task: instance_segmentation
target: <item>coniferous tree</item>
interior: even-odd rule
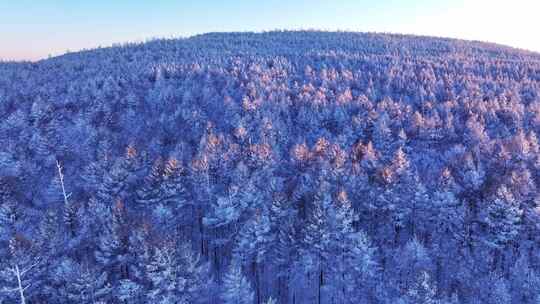
[[[143,225],[145,226],[135,228],[130,234],[128,240],[127,259],[130,266],[130,271],[129,276],[131,280],[141,285],[146,285],[148,282],[146,275],[146,267],[150,262],[152,252],[151,241],[151,237],[148,225]]]
[[[131,146],[127,146],[124,157],[118,159],[112,166],[109,171],[105,174],[104,179],[99,188],[96,196],[104,203],[112,204],[118,200],[122,200],[129,196],[128,192],[132,183],[132,179],[139,165],[139,161],[137,151]]]
[[[76,264],[74,267],[72,281],[66,283],[67,294],[65,298],[75,302],[85,304],[105,302],[109,301],[112,298],[113,290],[108,281],[106,272],[97,272],[93,269],[91,269],[86,265],[80,265]]]
[[[207,273],[197,257],[191,253],[191,249],[186,245],[182,245],[178,247],[173,243],[166,243],[161,246],[154,249],[148,265],[146,267],[148,278],[151,283],[151,287],[148,294],[148,299],[157,303],[197,303],[204,300],[204,296],[200,294],[206,287],[207,283],[205,283]]]
[[[258,302],[261,302],[261,279],[260,268],[264,269],[264,265],[269,262],[268,258],[270,249],[274,241],[274,236],[271,232],[270,222],[267,213],[263,211],[257,213],[245,223],[242,229],[238,235],[238,242],[234,250],[233,263],[249,268],[253,278],[255,287],[255,295]]]
[[[161,185],[163,178],[163,162],[159,157],[154,163],[150,170],[149,174],[145,178],[143,186],[136,191],[137,195],[137,202],[147,208],[150,208],[157,205],[163,198],[162,192]]]
[[[162,185],[161,183],[162,192],[164,196],[163,201],[166,204],[173,205],[177,209],[181,208],[186,202],[186,192],[184,176],[184,170],[179,163],[179,161],[171,157],[165,164],[163,171],[164,179]]]
[[[423,272],[427,273],[430,272],[433,266],[431,258],[428,251],[420,241],[415,238],[407,243],[404,247],[396,252],[396,256],[394,257],[395,269],[396,272],[394,278],[398,280],[398,284],[402,289],[407,290],[413,286],[419,277],[421,277]]]
[[[251,285],[243,275],[240,267],[233,265],[231,265],[230,269],[224,279],[223,286],[222,299],[225,304],[250,304],[254,303],[254,293],[252,289]]]
[[[540,292],[540,278],[538,275],[529,263],[527,257],[523,254],[515,263],[515,264],[510,271],[510,275],[511,273],[509,288],[511,292],[512,301],[516,303],[534,303]]]
[[[125,212],[123,203],[119,200],[116,205],[109,213],[102,231],[97,242],[97,247],[94,253],[95,258],[102,271],[108,272],[108,279],[114,287],[118,280],[128,278],[128,267],[127,262],[128,258],[127,251],[127,241],[124,229],[125,219]]]
[[[315,195],[312,204],[312,209],[305,227],[302,252],[305,266],[313,281],[316,282],[315,286],[317,286],[316,297],[319,304],[322,300],[322,290],[325,284],[327,284],[325,274],[327,267],[328,258],[331,253],[331,236],[333,231],[331,225],[331,211],[333,203],[328,183],[321,179],[319,182],[319,187],[318,191]]]
[[[142,286],[135,282],[129,279],[123,279],[119,281],[119,282],[115,292],[115,297],[121,301],[125,303],[131,303],[139,301],[143,296],[144,291]]]
[[[436,298],[436,290],[431,281],[429,274],[426,272],[422,272],[420,275],[416,284],[408,289],[405,297],[406,303],[431,304],[435,304],[439,302]]]
[[[496,198],[491,201],[488,201],[489,205],[486,206],[486,209],[481,211],[481,221],[485,224],[486,228],[479,240],[485,244],[486,248],[492,252],[491,258],[495,269],[500,269],[504,250],[514,242],[520,233],[522,222],[522,210],[512,202],[504,201],[500,198]]]

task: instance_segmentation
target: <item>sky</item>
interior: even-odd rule
[[[540,52],[540,0],[326,0],[175,0],[0,0],[0,60],[37,60],[73,51],[111,45],[115,43],[144,41],[153,38],[185,37],[206,32],[250,31],[265,31],[279,29],[311,29],[403,33],[487,41]]]

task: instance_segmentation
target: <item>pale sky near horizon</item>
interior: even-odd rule
[[[249,0],[209,1],[159,0],[152,1],[114,0],[75,1],[71,0],[0,0],[0,60],[36,60],[72,51],[126,42],[143,41],[150,38],[171,37],[183,37],[206,32],[227,31],[262,31],[278,29],[319,29],[403,33],[487,41],[540,52],[540,0],[370,0],[267,0],[263,1]]]

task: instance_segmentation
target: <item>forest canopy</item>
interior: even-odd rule
[[[0,62],[0,303],[10,303],[74,303],[538,303],[540,299],[540,202],[537,189],[540,179],[540,54],[487,43],[415,36],[364,33],[302,31],[279,31],[262,33],[212,33],[181,39],[164,39],[77,52],[36,62]]]

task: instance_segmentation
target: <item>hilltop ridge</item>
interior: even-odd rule
[[[178,38],[158,38],[143,42],[118,44],[114,46],[78,51],[41,60],[45,61],[67,55],[74,56],[96,52],[105,52],[109,50],[129,48],[136,49],[145,47],[150,49],[155,45],[167,45],[172,48],[189,49],[193,43],[206,43],[200,47],[207,48],[224,47],[232,50],[239,47],[244,43],[250,43],[254,46],[262,46],[266,48],[249,48],[248,51],[255,52],[262,52],[270,50],[279,50],[292,53],[296,52],[300,53],[312,50],[337,50],[364,53],[387,53],[391,54],[396,52],[411,55],[420,55],[431,52],[435,52],[439,55],[450,54],[487,54],[503,58],[524,58],[540,60],[540,54],[536,52],[514,48],[507,46],[493,43],[438,37],[396,34],[352,32],[329,32],[312,30],[314,31],[272,31],[259,33],[253,32],[219,32],[200,34],[188,37]],[[287,45],[289,37],[299,44],[295,45]]]

